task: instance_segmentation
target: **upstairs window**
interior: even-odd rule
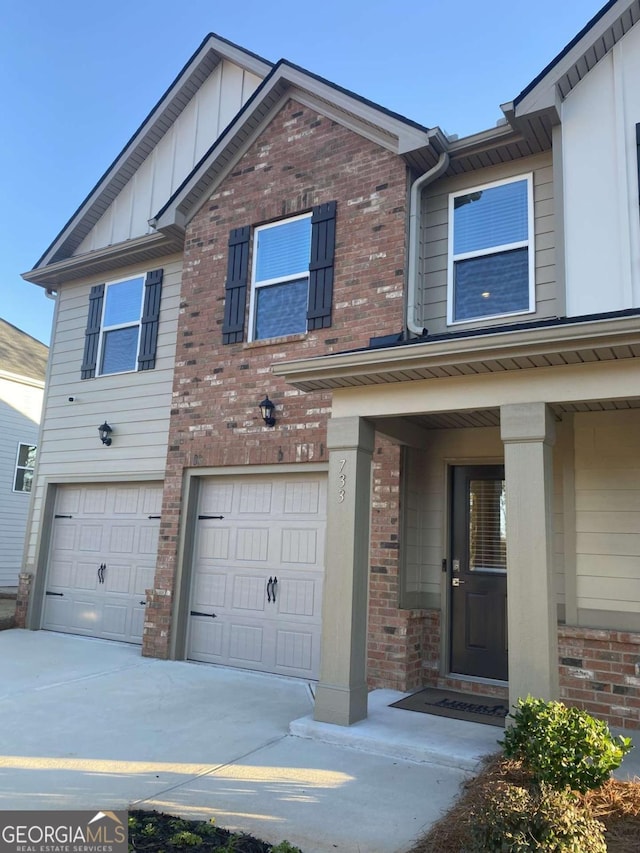
[[[13,492],[31,493],[34,472],[36,453],[36,446],[20,443],[18,447],[13,487]]]
[[[99,360],[99,375],[136,370],[137,362],[142,312],[142,301],[144,280],[141,276],[128,280],[107,284],[105,290]]]
[[[309,270],[311,246],[311,214],[255,228],[252,284],[250,308],[250,340],[259,340],[306,332],[309,283]]]
[[[138,370],[149,370],[155,367],[163,270],[150,271],[146,275],[93,286],[90,291],[88,319],[85,334],[84,353],[81,371],[81,379],[93,378],[97,375],[106,375]]]
[[[531,174],[524,177],[487,184],[473,189],[450,194],[449,209],[448,323],[458,323],[535,311],[534,299],[533,191]]]

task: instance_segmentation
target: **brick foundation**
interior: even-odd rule
[[[16,605],[14,621],[15,627],[22,628],[26,628],[27,613],[33,578],[33,574],[26,572],[20,572],[18,580],[18,585],[16,601]]]

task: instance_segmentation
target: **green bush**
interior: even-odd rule
[[[603,824],[589,815],[570,791],[557,791],[545,785],[535,786],[531,791],[513,784],[501,783],[495,787],[488,800],[483,803],[483,811],[472,816],[470,853],[480,853],[490,851],[497,853],[526,853],[530,851],[544,851],[548,853],[606,853]]]
[[[515,722],[506,730],[502,744],[505,757],[519,759],[539,783],[543,782],[558,790],[568,787],[581,793],[600,786],[609,778],[611,771],[619,767],[625,754],[632,748],[631,738],[614,737],[605,722],[594,718],[580,709],[567,707],[561,702],[548,702],[530,697],[519,700],[517,710],[511,716]]]

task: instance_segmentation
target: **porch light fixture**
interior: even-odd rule
[[[259,404],[261,415],[266,425],[270,427],[274,426],[276,422],[275,418],[273,414],[275,410],[275,406],[273,402],[269,400],[268,395]]]
[[[103,444],[107,446],[110,446],[112,442],[111,435],[113,431],[109,424],[105,421],[102,425],[98,427],[99,436]]]

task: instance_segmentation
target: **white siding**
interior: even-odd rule
[[[85,380],[80,379],[90,287],[100,280],[66,285],[60,289],[54,340],[51,351],[50,377],[43,412],[44,421],[38,460],[38,473],[33,521],[30,533],[27,564],[33,566],[46,480],[56,482],[72,479],[78,482],[104,479],[134,481],[138,478],[163,478],[166,458],[174,366],[182,263],[179,257],[153,262],[153,268],[164,269],[155,370],[103,376]],[[113,443],[109,448],[100,443],[97,428],[106,419],[113,429]],[[142,266],[119,271],[118,277],[144,273]]]
[[[612,412],[575,414],[577,583],[578,608],[583,610],[640,613],[640,448],[637,441],[640,428],[640,411]]]
[[[518,316],[456,325],[456,330],[550,317],[558,315],[555,267],[555,247],[553,173],[550,154],[545,154],[439,181],[423,193],[421,244],[421,273],[417,294],[416,318],[418,323],[434,334],[447,332],[448,211],[449,193],[472,188],[481,184],[534,172],[535,264],[535,312]]]
[[[564,213],[567,296],[567,313],[571,316],[617,310],[640,306],[640,246],[638,200],[638,181],[635,125],[640,119],[640,27],[634,27],[585,77],[568,96],[562,107]]]
[[[260,83],[260,78],[226,59],[218,65],[174,123],[73,254],[78,255],[150,233],[148,221],[166,202],[248,99]]]
[[[39,422],[43,396],[43,388],[29,384],[24,384],[0,377],[0,586],[17,586],[23,553],[30,494],[13,492],[13,488],[18,444],[37,444]]]

